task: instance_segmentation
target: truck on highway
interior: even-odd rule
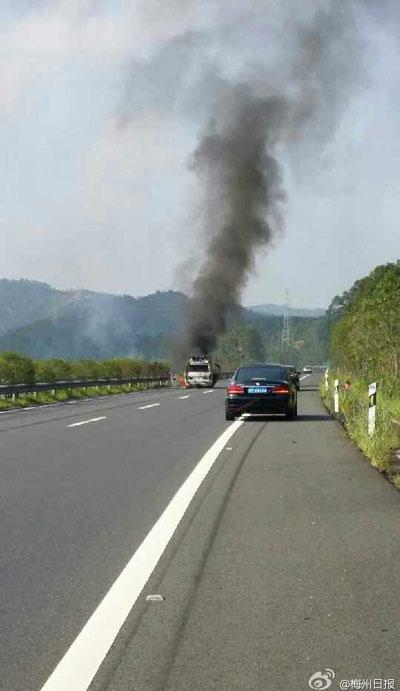
[[[196,387],[213,387],[218,380],[220,375],[220,366],[207,356],[203,355],[196,356],[194,355],[189,358],[185,368],[185,384],[187,388]]]

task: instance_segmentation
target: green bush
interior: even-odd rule
[[[71,363],[61,359],[51,359],[47,360],[40,360],[34,361],[35,373],[35,380],[38,382],[45,382],[66,381],[71,379],[72,369]]]
[[[33,384],[35,380],[35,369],[33,360],[14,352],[6,351],[0,355],[0,383],[12,385],[21,383],[28,384]]]
[[[118,358],[101,361],[83,359],[70,362],[59,358],[38,360],[34,361],[26,357],[13,352],[3,352],[0,356],[0,383],[7,384],[16,384],[20,383],[31,384],[35,382],[52,383],[56,381],[67,381],[73,379],[84,380],[167,376],[169,372],[169,364],[165,362],[152,362],[130,358]]]
[[[392,421],[394,415],[393,410],[400,406],[400,400],[395,400],[388,398],[378,388],[375,433],[371,438],[368,433],[368,414],[369,404],[367,383],[359,379],[354,380],[342,373],[339,377],[333,374],[329,378],[329,390],[325,390],[325,381],[321,385],[321,394],[327,408],[331,411],[333,410],[334,387],[334,379],[339,378],[339,405],[340,411],[344,416],[344,425],[349,435],[371,461],[373,465],[381,470],[387,470],[389,466],[389,458],[390,450],[399,446],[400,442],[398,431]],[[343,385],[347,379],[351,381],[350,389],[346,391]]]
[[[368,276],[357,282],[350,291],[340,298],[336,297],[334,301],[339,318],[332,330],[330,349],[330,363],[341,372],[346,371],[355,379],[368,383],[375,381],[379,382],[379,387],[385,398],[400,398],[400,260],[396,263],[379,266]]]
[[[108,360],[102,361],[98,363],[99,373],[100,378],[110,379],[113,378],[119,378],[123,377],[120,364],[120,362],[116,359],[112,360]]]
[[[71,362],[71,368],[73,380],[74,379],[82,380],[87,379],[96,379],[101,378],[101,366],[99,362],[95,360],[86,359],[82,359]]]

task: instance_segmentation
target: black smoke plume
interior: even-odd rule
[[[281,211],[280,207],[284,196],[277,162],[274,156],[274,148],[279,135],[280,124],[285,114],[285,100],[277,97],[264,98],[257,95],[251,87],[238,85],[233,88],[220,91],[218,98],[218,111],[210,122],[194,155],[193,167],[206,188],[204,220],[210,237],[203,266],[193,285],[194,294],[188,319],[187,336],[190,344],[195,351],[208,354],[214,349],[217,335],[225,330],[227,314],[239,306],[241,293],[253,265],[256,250],[269,242],[280,227]]]
[[[290,168],[292,180],[316,177],[321,163],[321,149],[337,130],[343,112],[361,87],[365,86],[368,30],[387,7],[389,14],[399,16],[398,3],[387,0],[315,0],[309,2],[294,0],[214,0],[203,5],[196,0],[171,0],[164,4],[149,0],[149,18],[153,27],[173,29],[149,60],[132,66],[123,106],[124,122],[129,122],[131,114],[148,109],[178,119],[184,116],[192,129],[199,128],[200,136],[196,149],[190,160],[203,192],[200,239],[202,259],[194,258],[196,273],[191,285],[191,307],[188,312],[180,359],[191,352],[211,353],[218,335],[225,330],[228,316],[240,305],[242,291],[254,267],[257,255],[273,245],[283,227],[284,171]]]
[[[351,0],[320,3],[306,17],[301,13],[296,20],[282,27],[282,38],[287,28],[293,39],[285,66],[261,64],[256,79],[253,71],[244,84],[226,83],[216,93],[212,115],[194,154],[193,167],[203,185],[204,197],[202,220],[206,247],[204,260],[192,286],[192,304],[188,318],[184,345],[195,352],[209,353],[215,348],[217,337],[225,330],[227,318],[240,304],[241,293],[253,269],[257,254],[277,238],[282,227],[284,193],[280,160],[284,150],[289,157],[302,147],[305,160],[312,165],[312,155],[334,131],[340,114],[353,88],[358,64],[358,38],[355,31],[354,4]],[[267,1],[264,8],[272,7]]]

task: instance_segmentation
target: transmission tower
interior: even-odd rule
[[[286,292],[286,297],[284,307],[283,317],[282,332],[282,345],[286,346],[290,346],[290,297],[288,289]]]

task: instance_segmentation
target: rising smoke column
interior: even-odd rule
[[[148,111],[169,118],[185,119],[193,131],[202,123],[194,154],[190,157],[191,167],[199,179],[203,197],[201,231],[196,233],[204,259],[192,284],[192,300],[180,349],[180,360],[190,352],[210,352],[226,326],[227,317],[240,303],[241,293],[254,266],[258,252],[272,245],[282,227],[284,193],[281,172],[283,165],[291,168],[292,179],[314,178],[320,164],[320,151],[337,129],[342,113],[356,93],[364,67],[365,46],[363,32],[376,0],[315,0],[311,2],[264,0],[211,0],[203,5],[195,0],[171,0],[163,4],[149,0],[151,25],[164,38],[150,60],[133,64],[123,106],[123,123],[128,124],[135,113]],[[198,231],[197,214],[192,225]]]
[[[193,167],[203,186],[204,194],[203,217],[203,237],[205,241],[205,259],[197,276],[193,281],[191,310],[187,318],[185,345],[195,352],[209,353],[215,348],[217,336],[225,331],[227,315],[240,305],[241,293],[254,266],[257,251],[273,243],[282,228],[282,203],[285,197],[277,152],[303,151],[311,164],[311,158],[305,153],[307,148],[315,153],[333,133],[342,111],[354,90],[359,61],[359,50],[354,11],[356,3],[351,0],[326,0],[315,4],[314,9],[296,14],[290,28],[293,38],[286,67],[261,64],[256,79],[252,70],[244,84],[226,83],[216,96],[212,116],[195,152]],[[259,5],[265,7],[264,21],[272,4],[267,0]],[[285,32],[290,24],[281,26]]]
[[[284,196],[277,162],[273,155],[285,110],[285,100],[276,96],[267,98],[258,96],[251,87],[239,85],[222,89],[218,95],[217,108],[203,135],[193,158],[193,167],[206,189],[203,223],[210,238],[203,266],[193,285],[193,298],[187,326],[187,338],[192,348],[202,353],[209,353],[215,347],[217,335],[225,330],[227,313],[239,306],[241,293],[249,273],[253,267],[256,250],[270,242],[280,227],[280,207]]]

